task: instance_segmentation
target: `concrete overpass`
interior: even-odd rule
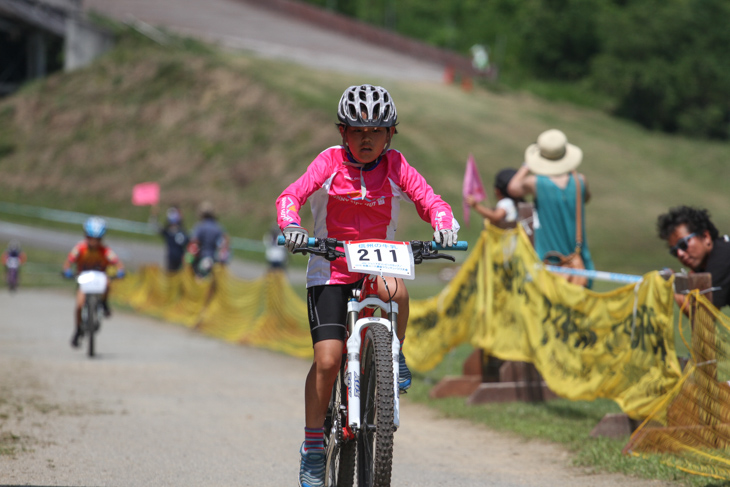
[[[62,69],[69,71],[85,65],[112,46],[112,38],[110,34],[93,25],[85,19],[81,0],[0,0],[0,96],[13,92],[23,83]]]

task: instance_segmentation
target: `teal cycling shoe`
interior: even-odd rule
[[[399,388],[401,392],[406,392],[410,387],[412,383],[412,375],[406,363],[406,360],[402,349],[399,355]]]
[[[300,449],[301,459],[299,477],[299,487],[324,487],[325,475],[325,454],[324,450],[316,449],[304,450],[304,443]]]

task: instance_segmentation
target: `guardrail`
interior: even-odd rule
[[[0,213],[23,216],[45,220],[71,224],[82,224],[90,217],[95,215],[77,212],[62,210],[5,202],[0,202]],[[154,224],[104,216],[107,223],[108,228],[134,234],[149,235],[158,235],[158,230]],[[237,237],[230,237],[230,248],[240,250],[260,252],[265,252],[265,244],[261,241]]]

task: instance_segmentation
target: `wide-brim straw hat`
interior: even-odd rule
[[[563,174],[571,171],[578,167],[582,161],[583,154],[580,148],[567,142],[567,136],[561,131],[557,129],[550,129],[540,134],[535,144],[531,144],[525,151],[525,161],[529,169],[535,174],[548,176]]]

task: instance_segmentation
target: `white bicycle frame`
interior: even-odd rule
[[[347,302],[348,317],[350,312],[359,312],[365,308],[375,306],[387,312],[390,318],[365,317],[357,320],[349,333],[349,337],[347,341],[347,367],[348,425],[355,431],[359,431],[361,426],[360,415],[361,410],[360,393],[360,374],[361,364],[360,349],[364,330],[374,323],[380,324],[388,329],[392,337],[394,404],[394,425],[399,428],[399,366],[400,344],[397,334],[397,325],[396,321],[398,310],[398,303],[386,303],[377,297],[369,296],[361,301],[352,298]]]
[[[398,304],[393,302],[387,303],[372,295],[368,295],[360,301],[356,295],[348,299],[347,312],[347,324],[349,335],[346,345],[347,374],[346,378],[348,405],[347,410],[347,425],[354,431],[360,431],[362,426],[360,418],[361,410],[361,386],[360,381],[361,359],[360,354],[363,332],[371,325],[376,323],[385,327],[391,335],[392,342],[394,408],[394,424],[396,428],[400,426],[399,413],[399,369],[400,343],[397,336],[397,324]],[[399,265],[384,271],[385,267],[376,272],[377,267],[367,267],[350,268],[352,262],[348,256],[348,270],[375,276],[387,276],[414,279],[413,268],[414,263],[410,245],[406,242],[391,242],[379,240],[365,241],[338,242],[345,245],[345,254],[350,252],[348,244],[364,244],[379,243],[408,245],[405,254],[410,260],[410,265],[404,265],[409,261],[403,259],[403,250],[389,249],[381,255],[392,254],[393,258],[392,264],[396,262],[396,257],[400,255]],[[353,321],[351,317],[353,312],[359,313],[366,307],[376,307],[387,313],[388,318],[364,317]],[[306,246],[320,245],[319,250],[324,250],[323,244],[317,244],[317,239],[309,238]],[[468,246],[465,242],[460,242],[452,250],[467,250]],[[285,236],[279,236],[277,242],[280,246],[286,244]],[[353,251],[359,254],[365,250],[355,248]],[[381,254],[374,251],[380,262]],[[428,251],[439,250],[429,246]],[[360,260],[366,260],[364,252]]]

